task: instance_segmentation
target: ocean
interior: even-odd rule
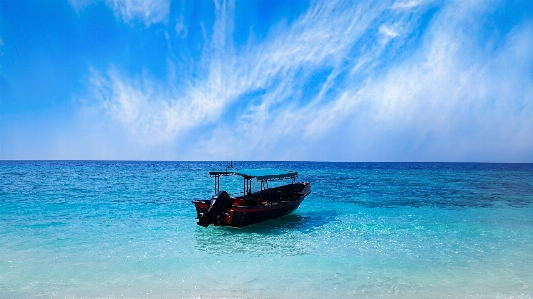
[[[52,161],[0,161],[0,298],[367,298],[533,298],[533,164],[445,163],[338,163],[316,162],[233,162],[237,168],[272,167],[299,171],[299,181],[310,181],[313,191],[292,215],[239,229],[227,227],[199,227],[191,200],[211,198],[214,184],[207,171],[224,169],[229,162]],[[242,179],[221,178],[221,188],[232,193],[242,190]]]

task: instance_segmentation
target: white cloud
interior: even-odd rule
[[[417,1],[411,0],[413,1],[399,1],[393,4],[392,9],[410,9],[418,6],[423,2],[421,1]]]
[[[132,135],[136,136],[145,143],[155,145],[171,141],[180,133],[205,121],[212,121],[220,115],[223,103],[215,100],[221,95],[217,91],[207,86],[196,88],[184,93],[173,90],[169,90],[145,75],[129,79],[114,68],[110,68],[106,76],[92,70],[91,81],[94,96],[99,100],[99,106],[115,119],[119,120]]]
[[[420,6],[418,1],[393,3],[318,3],[289,25],[277,25],[261,43],[251,44],[237,51],[231,41],[233,26],[233,3],[218,3],[212,38],[205,46],[198,68],[205,71],[198,76],[185,73],[167,82],[161,82],[147,75],[131,76],[111,68],[105,75],[93,70],[92,85],[103,109],[130,130],[132,135],[155,147],[177,143],[180,150],[175,156],[179,159],[204,159],[375,160],[450,160],[531,161],[533,153],[533,85],[529,71],[533,65],[532,24],[519,26],[505,37],[505,46],[495,51],[478,46],[469,35],[476,33],[470,17],[478,8],[468,4],[449,3],[437,13],[421,38],[409,51],[401,50],[409,41],[412,31],[417,29],[422,11],[413,13],[407,9]],[[313,74],[324,69],[327,74],[317,84],[309,81]],[[306,82],[317,91],[308,94]],[[194,139],[184,139],[191,132],[195,134]],[[380,40],[376,31],[387,38]]]
[[[116,17],[121,18],[126,23],[130,23],[137,19],[141,20],[148,28],[151,24],[155,24],[161,22],[166,23],[170,12],[170,0],[105,0],[105,2],[113,11]],[[78,13],[91,4],[97,2],[94,0],[68,0],[71,5]]]
[[[167,21],[170,9],[170,0],[106,0],[107,5],[112,8],[116,16],[122,18],[124,22],[129,23],[135,19],[140,19],[148,27],[152,24]]]
[[[383,25],[379,27],[379,32],[390,38],[393,38],[399,35],[394,29],[389,27],[385,25]]]
[[[176,31],[176,35],[180,38],[182,39],[186,37],[188,33],[188,31],[187,27],[184,23],[183,17],[182,17],[178,20],[177,20],[175,29]]]
[[[458,26],[476,27],[462,22],[472,14],[471,8],[463,10],[464,15],[458,15],[456,10],[449,8],[436,18],[423,45],[405,62],[388,70],[382,77],[368,85],[359,97],[372,99],[374,117],[367,120],[370,124],[386,127],[372,132],[393,141],[395,133],[408,134],[398,142],[384,143],[374,137],[364,141],[372,147],[388,146],[391,153],[397,147],[408,160],[426,160],[495,161],[507,162],[515,160],[530,161],[533,156],[533,143],[524,140],[533,140],[533,104],[530,99],[533,94],[533,84],[531,76],[525,75],[533,64],[533,44],[525,42],[533,37],[532,24],[520,25],[507,35],[500,49],[495,52],[477,45],[472,39],[471,29]],[[453,17],[460,21],[453,24],[448,21]]]
[[[83,10],[84,8],[93,3],[94,3],[94,0],[69,0],[69,2],[77,12],[79,12]]]

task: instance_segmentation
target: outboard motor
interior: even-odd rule
[[[233,203],[233,201],[229,195],[226,191],[221,191],[212,197],[208,211],[202,215],[197,223],[199,225],[206,227],[210,224],[214,223],[216,225],[222,224],[225,215],[230,209]]]

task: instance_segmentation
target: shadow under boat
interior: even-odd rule
[[[241,228],[229,227],[224,227],[214,230],[197,229],[195,234],[196,246],[198,250],[206,253],[219,255],[244,253],[245,254],[262,255],[274,252],[278,254],[289,255],[297,255],[306,254],[310,249],[305,245],[308,241],[309,235],[322,227],[335,220],[338,214],[336,211],[311,211],[298,214],[291,214],[283,217]]]

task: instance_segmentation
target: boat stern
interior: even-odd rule
[[[226,191],[221,191],[213,196],[211,200],[196,200],[192,201],[195,206],[197,214],[197,219],[200,220],[196,223],[199,225],[205,227],[209,226],[211,224],[218,226],[223,225],[229,221],[231,223],[231,208],[233,204],[233,200]]]

